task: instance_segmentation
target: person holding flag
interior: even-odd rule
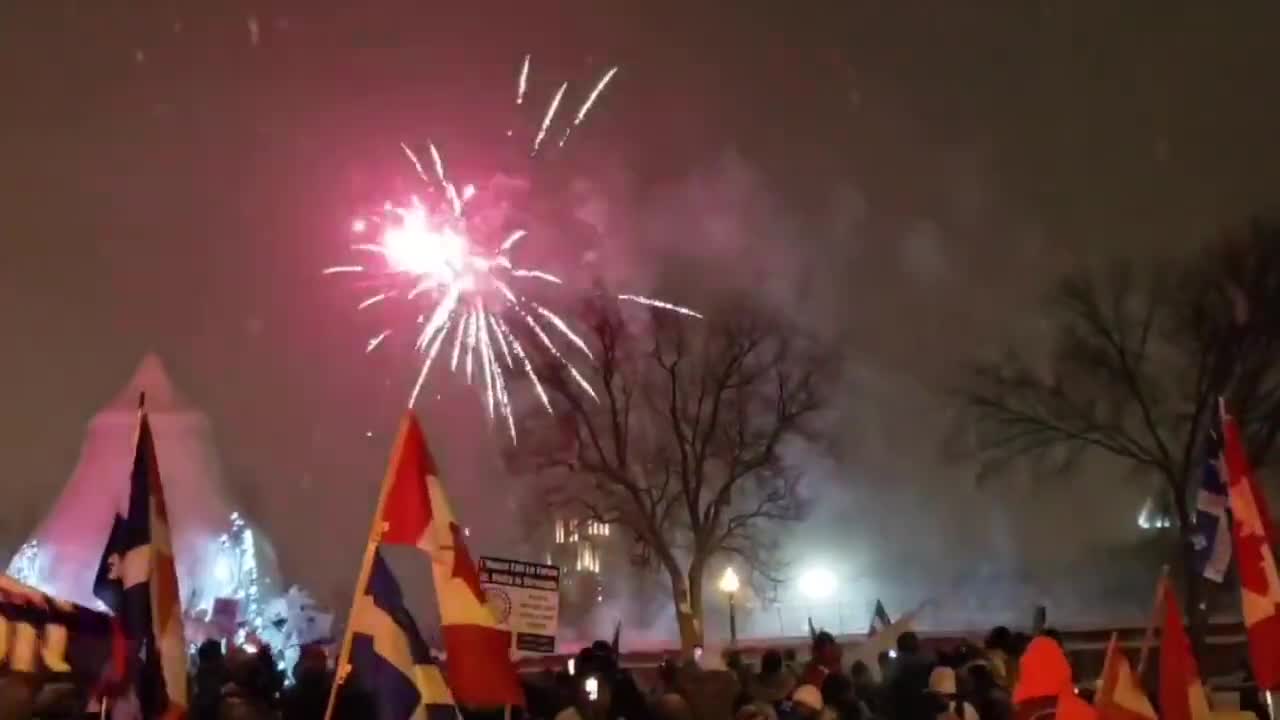
[[[142,397],[139,404],[139,419],[126,515],[117,514],[95,579],[94,593],[121,621],[128,644],[127,677],[143,719],[177,720],[185,717],[188,705],[186,648],[177,576],[165,499],[151,429]]]

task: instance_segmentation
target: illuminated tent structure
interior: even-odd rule
[[[173,386],[160,359],[151,353],[143,358],[129,383],[89,422],[78,462],[51,510],[10,564],[9,573],[55,596],[92,607],[99,606],[91,587],[117,508],[123,513],[133,459],[139,394],[144,392],[169,514],[184,609],[189,613],[209,608],[217,597],[239,597],[251,619],[268,587],[278,586],[277,561],[269,541],[238,514],[225,486],[209,420]]]

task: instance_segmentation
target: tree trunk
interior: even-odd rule
[[[694,647],[702,645],[703,641],[701,622],[701,604],[700,599],[695,603],[693,594],[686,579],[677,571],[670,572],[673,596],[681,642],[682,650],[687,654],[691,653]]]

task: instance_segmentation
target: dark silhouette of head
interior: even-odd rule
[[[896,644],[897,650],[900,656],[908,657],[918,655],[921,649],[919,637],[913,632],[908,631],[901,634],[897,639]]]
[[[842,648],[831,633],[826,631],[820,631],[814,637],[812,643],[812,658],[820,664],[831,669],[838,669],[842,654]]]
[[[199,665],[209,665],[223,662],[223,650],[220,642],[216,640],[205,640],[199,647],[197,651],[197,657]]]
[[[768,650],[763,655],[761,661],[761,670],[763,674],[770,675],[776,674],[782,671],[783,665],[783,656],[776,650]]]
[[[990,631],[985,641],[984,645],[987,650],[1000,650],[1006,652],[1010,652],[1012,643],[1012,634],[1008,627],[1002,626],[997,626]]]

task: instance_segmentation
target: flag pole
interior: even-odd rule
[[[368,582],[373,559],[385,528],[383,513],[401,450],[407,439],[409,427],[409,411],[402,420],[397,436],[392,448],[392,454],[381,484],[368,538],[344,631],[344,635],[323,719],[330,720],[333,713],[338,692],[350,671],[349,659],[353,630],[353,619],[356,606]]]
[[[1140,649],[1139,659],[1134,673],[1141,683],[1151,646],[1154,641],[1155,630],[1159,622],[1159,616],[1163,605],[1164,589],[1168,581],[1169,565],[1165,564],[1161,569],[1155,588],[1155,594],[1150,621],[1146,628]]]
[[[1109,681],[1109,672],[1114,661],[1114,653],[1118,652],[1118,632],[1113,631],[1110,637],[1103,664],[1096,686],[1096,692],[1093,704],[1097,708],[1108,695],[1114,693],[1114,688],[1107,685]]]

